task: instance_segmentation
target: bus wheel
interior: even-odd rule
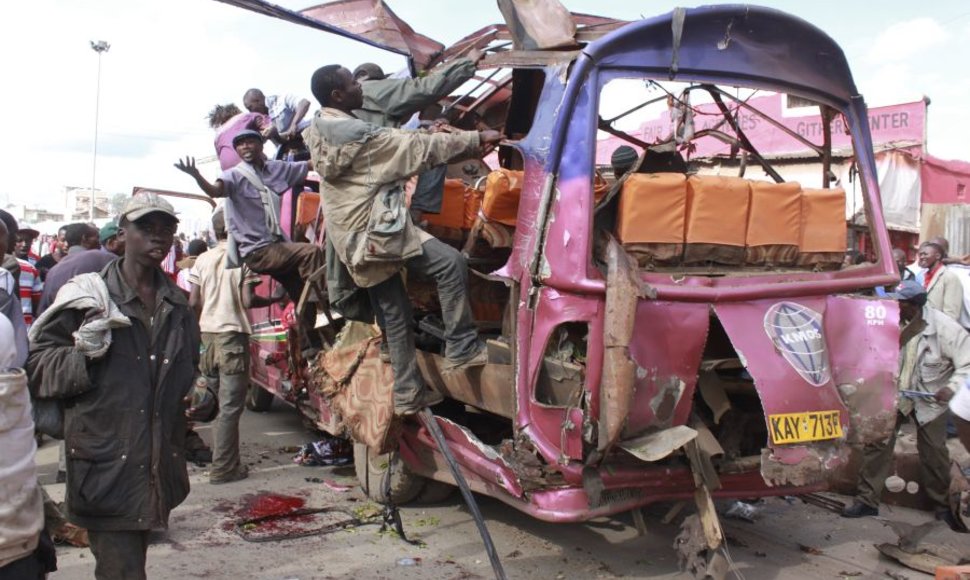
[[[397,452],[385,454],[375,454],[365,444],[354,442],[354,459],[356,475],[362,490],[369,499],[379,503],[392,503],[396,505],[402,505],[410,502],[416,498],[423,490],[426,480],[422,477],[412,472],[402,460]],[[390,485],[388,494],[385,479],[390,469]]]
[[[269,410],[272,404],[274,397],[272,393],[264,389],[255,383],[251,383],[248,388],[245,400],[246,408],[252,411],[259,412],[265,412]]]
[[[415,500],[415,503],[422,504],[437,504],[442,503],[449,499],[458,488],[451,484],[430,479],[426,479],[425,486]]]

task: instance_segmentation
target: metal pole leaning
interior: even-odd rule
[[[497,580],[508,580],[476,501],[465,479],[460,471],[456,461],[430,409],[426,407],[420,411],[419,416],[445,458],[456,484],[457,484],[471,513],[481,536],[490,562]]]

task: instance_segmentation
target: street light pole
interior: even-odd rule
[[[98,68],[96,98],[93,163],[92,172],[92,184],[89,201],[90,200],[89,218],[92,222],[95,218],[95,198],[97,155],[100,91],[101,65],[102,54],[110,49],[110,44],[106,41],[100,40],[98,41],[90,41],[90,45],[93,50],[98,53]]]

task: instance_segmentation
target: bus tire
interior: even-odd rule
[[[424,487],[415,500],[416,504],[440,504],[447,500],[457,491],[457,487],[451,484],[427,478]]]
[[[273,394],[254,383],[250,383],[246,393],[245,404],[246,408],[255,412],[266,412],[271,408],[274,398]]]
[[[365,444],[354,442],[354,459],[356,476],[363,492],[371,500],[382,504],[391,502],[395,505],[406,504],[416,499],[422,491],[426,482],[424,478],[412,472],[403,461],[397,452],[385,454],[374,454]],[[384,479],[390,467],[391,471],[390,492],[386,493]]]

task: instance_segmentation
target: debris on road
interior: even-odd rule
[[[804,553],[814,555],[822,555],[825,553],[821,549],[811,546],[803,544],[798,544],[799,549]]]
[[[909,568],[932,575],[938,567],[955,565],[960,564],[962,559],[959,553],[950,547],[931,544],[927,544],[916,553],[907,552],[897,545],[888,543],[876,545],[877,550],[885,556]]]
[[[919,525],[915,525],[904,522],[890,520],[883,518],[876,518],[895,532],[899,539],[897,544],[899,548],[908,553],[918,553],[918,547],[923,538],[943,523],[936,520],[931,520]]]
[[[339,466],[348,465],[353,462],[353,451],[352,444],[348,440],[335,437],[328,437],[319,441],[304,444],[297,452],[293,459],[294,463],[305,466]]]
[[[738,500],[732,502],[729,508],[724,513],[725,517],[745,521],[753,524],[758,513],[758,509],[755,505],[742,501]]]

